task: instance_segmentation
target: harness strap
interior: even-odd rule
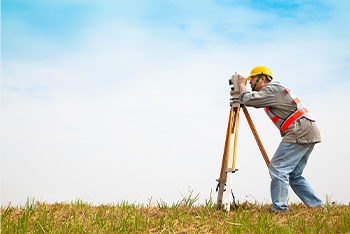
[[[274,124],[279,120],[281,119],[279,117],[275,115],[275,116],[271,118],[271,119]],[[266,113],[270,110],[268,109],[270,108],[266,107],[264,109]]]
[[[296,96],[295,98],[294,94],[287,88],[286,87],[284,91],[289,94],[290,94],[290,95],[292,98],[294,103],[296,104],[300,103],[300,101]]]
[[[307,110],[301,102],[289,89],[284,87],[284,86],[279,85],[284,88],[284,92],[288,94],[294,103],[296,104],[297,108],[294,112],[289,115],[286,119],[282,119],[273,113],[271,111],[268,107],[263,108],[267,114],[274,124],[279,128],[282,133],[285,133],[286,129],[291,126],[294,122],[302,117],[304,117],[312,121],[315,121],[312,117],[308,110]]]
[[[281,131],[284,133],[287,128],[295,121],[303,115],[303,114],[308,113],[308,110],[306,108],[302,108],[304,109],[301,109],[288,118],[285,122],[281,127]]]

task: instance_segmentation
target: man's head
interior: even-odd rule
[[[271,70],[268,68],[263,66],[260,66],[253,68],[251,72],[249,77],[246,79],[250,81],[251,87],[253,91],[259,91],[269,83],[273,78]]]

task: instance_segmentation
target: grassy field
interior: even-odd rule
[[[237,203],[238,207],[229,212],[217,211],[215,205],[210,198],[203,205],[197,204],[198,196],[191,197],[191,195],[178,202],[169,205],[161,201],[145,205],[133,204],[124,201],[116,204],[102,205],[94,205],[78,200],[68,203],[59,203],[49,204],[28,199],[26,205],[15,207],[9,205],[1,207],[1,233],[132,233],[345,233],[350,232],[350,205],[335,204],[325,203],[327,210],[320,208],[310,209],[302,204],[289,204],[290,211],[282,214],[270,213],[271,205],[267,204],[262,205],[245,202]]]

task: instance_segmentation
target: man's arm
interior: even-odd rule
[[[272,107],[277,106],[277,103],[276,98],[270,87],[265,87],[258,92],[252,92],[252,93],[247,90],[245,90],[241,92],[239,98],[240,100],[244,105],[253,107],[257,108],[268,107]]]
[[[275,95],[272,89],[272,87],[265,87],[258,92],[252,92],[254,93],[249,92],[246,88],[247,79],[244,77],[240,75],[238,75],[239,79],[238,78],[238,82],[240,89],[240,94],[239,99],[247,106],[251,106],[257,108],[265,107],[270,106],[270,107],[278,105],[277,104],[277,103]]]

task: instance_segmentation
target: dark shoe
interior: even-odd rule
[[[289,213],[289,210],[283,210],[275,211],[275,210],[271,208],[271,211],[269,212],[277,214],[282,214]]]

